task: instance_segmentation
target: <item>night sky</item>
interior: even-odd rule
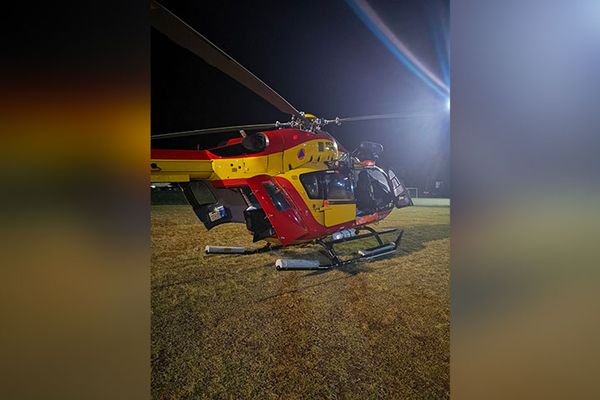
[[[380,164],[394,169],[409,185],[425,190],[437,179],[449,184],[449,115],[446,98],[435,92],[398,60],[363,22],[345,0],[313,1],[242,1],[190,2],[164,0],[160,2],[264,81],[299,110],[327,118],[389,113],[404,113],[415,116],[407,119],[357,122],[327,128],[347,149],[354,149],[362,140],[383,143],[385,151]],[[177,46],[156,30],[152,29],[151,83],[152,97],[152,133],[156,134],[238,124],[265,123],[290,120],[288,116],[282,113],[255,94],[188,51]],[[448,63],[445,39],[439,40],[441,33],[448,30],[448,2],[439,0],[419,1],[383,1],[369,0],[370,5],[399,39],[437,76],[443,79]],[[151,144],[157,148],[207,148],[227,138],[227,133],[208,136],[166,140]]]

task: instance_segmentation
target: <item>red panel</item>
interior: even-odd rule
[[[232,156],[222,157],[214,154],[207,150],[169,150],[151,149],[151,159],[197,160],[220,159],[247,157],[258,157],[283,151],[290,148],[311,140],[335,140],[328,134],[321,133],[317,134],[295,129],[281,129],[277,130],[262,132],[269,140],[269,146],[262,152],[244,156]],[[228,141],[228,145],[233,145],[241,142],[241,138],[233,138]],[[218,148],[226,147],[225,145]]]
[[[216,180],[209,181],[211,185],[216,188],[235,187],[246,186],[250,183],[248,183],[248,179],[244,178],[239,179]]]
[[[385,218],[391,211],[392,210],[385,210],[387,211],[375,212],[376,213],[361,216],[356,218],[356,225],[358,226],[365,225],[376,222]]]
[[[287,129],[285,130],[274,131],[277,132],[281,132],[283,137],[284,147],[288,149],[311,140],[336,140],[328,134],[324,133],[313,133],[295,129]]]
[[[269,182],[278,185],[268,174],[247,179],[248,185],[257,199],[276,232],[278,238],[282,245],[286,246],[308,234],[308,229],[304,226],[303,221],[293,203],[287,194],[284,189],[282,192],[290,204],[290,207],[282,211],[277,210],[266,190],[263,184]]]

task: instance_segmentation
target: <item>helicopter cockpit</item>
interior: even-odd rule
[[[300,180],[309,198],[313,199],[334,200],[338,203],[345,200],[356,203],[356,215],[360,216],[390,209],[395,206],[399,208],[413,204],[404,187],[390,170],[387,175],[381,168],[376,166],[362,166],[355,168],[333,169],[308,173],[300,175]]]
[[[383,147],[381,144],[372,142],[362,142],[359,147],[352,152],[351,157],[353,161],[353,166],[355,186],[355,195],[357,207],[357,215],[368,214],[379,211],[391,209],[395,206],[399,208],[412,205],[412,201],[406,189],[401,183],[392,170],[390,170],[386,173],[380,168],[375,165],[380,156],[383,152]]]

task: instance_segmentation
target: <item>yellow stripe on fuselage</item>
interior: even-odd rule
[[[327,166],[322,162],[338,158],[337,144],[331,140],[325,139],[316,139],[305,142],[281,152],[260,156],[248,156],[207,160],[185,160],[163,159],[152,159],[151,180],[153,182],[185,182],[197,179],[219,180],[240,179],[246,179],[259,175],[284,176],[291,170],[310,165],[311,171],[327,169]],[[303,150],[303,157],[301,157],[301,150]],[[298,191],[304,193],[303,189]]]

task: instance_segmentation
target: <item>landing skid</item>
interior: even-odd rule
[[[207,245],[205,248],[205,254],[238,254],[245,255],[261,253],[279,249],[283,246],[277,245],[273,246],[271,243],[267,243],[266,245],[260,248],[256,249],[247,249],[244,247],[237,247],[217,246],[213,246]]]
[[[314,242],[324,247],[320,252],[327,257],[330,262],[326,264],[322,264],[316,260],[286,259],[278,259],[275,264],[277,270],[283,271],[296,270],[326,270],[354,263],[369,261],[394,253],[398,249],[404,231],[402,229],[395,240],[391,242],[384,243],[380,236],[384,234],[392,233],[397,231],[397,229],[389,229],[377,232],[372,228],[364,226],[356,229],[359,230],[365,230],[369,232],[345,238],[341,238],[336,240],[325,240],[319,239]],[[358,251],[356,256],[348,259],[341,259],[333,247],[337,244],[373,237],[379,242],[377,246]],[[264,246],[257,249],[247,249],[243,247],[206,246],[205,251],[206,254],[234,254],[245,255],[262,253],[283,248],[279,245],[272,245],[268,243]]]
[[[380,236],[384,234],[396,232],[398,229],[390,229],[378,232],[369,227],[362,227],[358,229],[370,231],[367,233],[358,235],[347,238],[343,238],[336,240],[319,240],[315,241],[325,249],[321,251],[331,262],[327,264],[322,264],[317,260],[279,259],[276,262],[276,268],[281,271],[298,270],[326,270],[343,266],[354,263],[369,261],[394,253],[398,249],[404,230],[400,231],[396,239],[392,242],[384,243]],[[335,244],[368,238],[374,236],[379,244],[374,247],[358,251],[356,256],[349,259],[340,259],[334,248]]]

